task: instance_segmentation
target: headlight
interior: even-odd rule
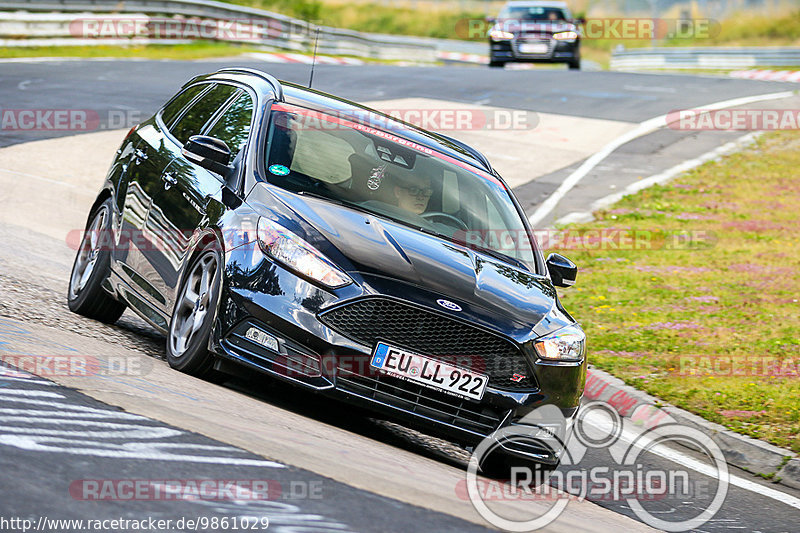
[[[585,344],[586,336],[582,329],[577,325],[571,325],[560,329],[537,340],[534,345],[538,354],[542,359],[556,361],[576,361],[582,359],[585,354]]]
[[[260,218],[258,222],[257,236],[260,246],[266,254],[301,274],[332,288],[336,288],[349,284],[352,280],[321,253],[308,243],[279,224],[266,218]]]
[[[561,32],[553,34],[553,38],[556,40],[572,41],[577,40],[578,36],[577,32],[571,31],[564,31],[566,32]]]
[[[492,40],[499,41],[506,40],[510,40],[514,38],[514,34],[511,32],[505,31],[498,29],[494,29],[489,32],[489,36]]]

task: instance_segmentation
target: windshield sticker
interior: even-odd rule
[[[379,189],[386,170],[386,165],[384,165],[379,167],[373,168],[370,173],[370,176],[367,182],[367,186],[371,191],[375,191]]]
[[[270,166],[269,165],[268,169],[270,173],[280,176],[284,176],[289,174],[290,170],[285,165],[274,164]]]

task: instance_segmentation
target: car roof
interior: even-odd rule
[[[205,79],[211,79],[220,77],[233,78],[239,81],[249,78],[254,89],[265,90],[274,93],[274,98],[278,101],[307,108],[315,112],[346,115],[352,122],[359,122],[356,117],[363,116],[367,112],[380,118],[388,127],[376,127],[426,147],[446,154],[481,170],[494,174],[491,166],[485,156],[475,149],[457,140],[445,135],[428,131],[402,121],[376,110],[336,96],[288,82],[278,80],[266,73],[255,69],[234,67],[222,69],[212,74],[197,77],[186,84]]]

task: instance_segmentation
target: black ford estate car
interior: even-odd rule
[[[248,369],[366,408],[382,416],[471,447],[542,405],[557,406],[567,419],[575,416],[582,396],[586,372],[585,335],[560,303],[554,287],[574,284],[577,268],[556,253],[544,260],[515,196],[482,154],[459,141],[406,124],[352,102],[277,80],[264,72],[229,67],[190,81],[152,117],[129,131],[118,151],[90,213],[68,286],[70,310],[112,324],[128,307],[167,335],[167,363],[180,371],[213,380]],[[552,464],[558,462],[558,449],[516,442],[501,446],[495,457]]]

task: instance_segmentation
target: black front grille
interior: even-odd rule
[[[372,348],[379,340],[424,355],[442,358],[448,362],[489,375],[489,386],[504,390],[533,390],[536,386],[524,356],[517,346],[507,339],[479,328],[409,304],[385,298],[366,298],[326,311],[320,315],[321,321],[344,336]]]
[[[390,376],[377,374],[366,376],[358,374],[346,369],[337,368],[337,388],[387,404],[425,417],[479,433],[483,435],[488,435],[497,428],[501,420],[500,413],[478,402],[453,396]]]

